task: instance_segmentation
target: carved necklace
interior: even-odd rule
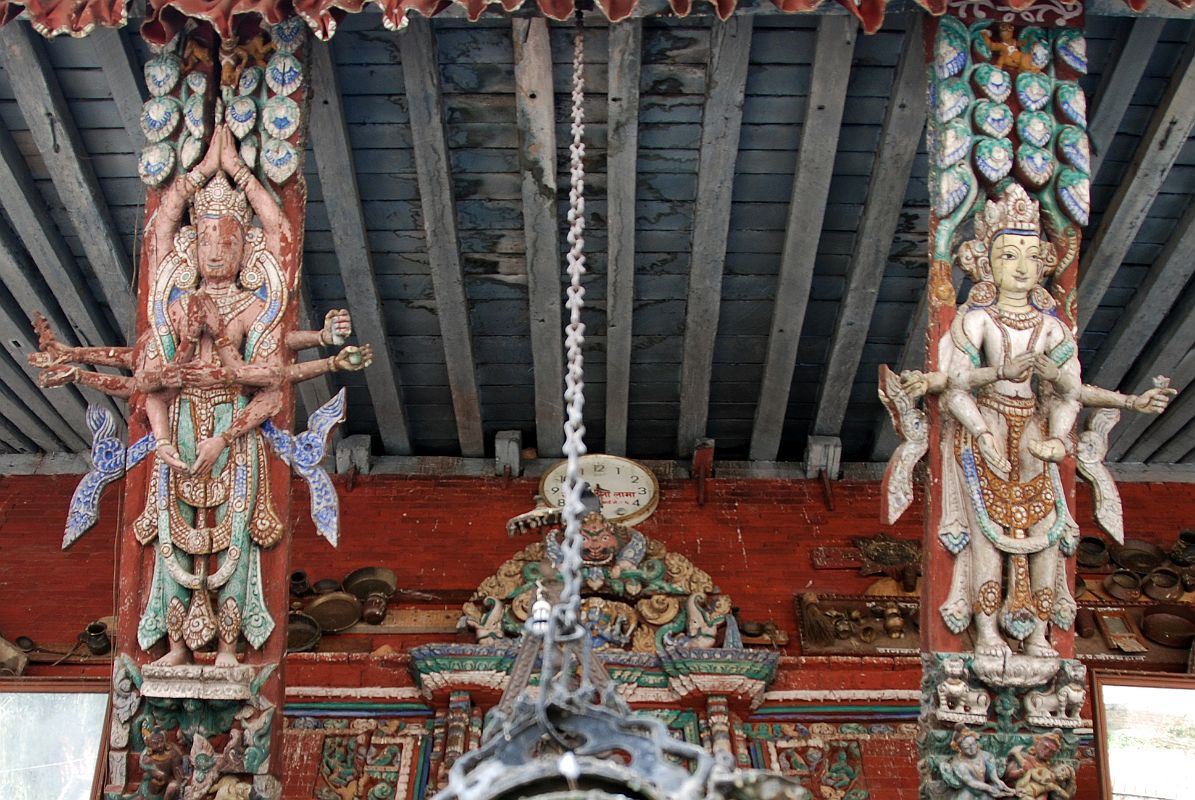
[[[214,302],[222,318],[230,321],[251,305],[253,298],[252,293],[241,290],[234,285],[222,289],[208,288],[207,292]]]
[[[1002,309],[998,306],[989,307],[989,313],[993,315],[996,321],[1008,327],[1018,330],[1026,330],[1041,326],[1044,316],[1036,309],[1025,312],[1013,312]]]

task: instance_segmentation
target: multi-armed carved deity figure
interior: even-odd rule
[[[1052,295],[1042,286],[1058,262],[1052,244],[1042,238],[1038,205],[1018,184],[1012,184],[999,200],[991,200],[975,218],[975,238],[961,245],[957,260],[975,284],[938,346],[940,372],[904,372],[898,386],[888,385],[884,401],[904,404],[928,392],[942,396],[942,513],[938,523],[938,539],[956,558],[950,593],[940,610],[949,630],[960,634],[974,621],[976,655],[1002,657],[1011,651],[1002,634],[1023,642],[1026,656],[1056,657],[1047,637],[1049,623],[1069,629],[1077,608],[1067,584],[1063,557],[1074,552],[1079,532],[1069,510],[1058,466],[1075,448],[1073,429],[1082,406],[1161,413],[1175,393],[1162,382],[1138,397],[1082,385],[1076,344],[1069,326],[1058,317]],[[1087,470],[1103,470],[1101,463],[1079,456]]]
[[[170,185],[146,227],[145,244],[152,270],[149,280],[148,327],[132,348],[70,348],[57,342],[43,320],[38,323],[42,351],[30,356],[30,363],[42,369],[39,382],[48,387],[72,382],[129,399],[134,413],[143,414],[152,433],[155,456],[145,509],[133,527],[140,542],[155,546],[153,583],[138,628],[138,643],[146,651],[166,636],[170,649],[158,662],[165,665],[188,663],[193,652],[217,640],[217,666],[233,666],[239,636],[260,649],[275,626],[263,600],[260,550],[280,541],[286,525],[275,514],[268,484],[265,438],[259,428],[281,409],[283,386],[335,370],[361,370],[373,360],[369,346],[347,347],[328,359],[291,364],[282,352],[332,344],[352,332],[347,311],[330,311],[321,331],[286,331],[283,318],[296,287],[286,278],[276,255],[294,232],[272,195],[241,160],[228,129],[219,127],[201,163]],[[78,364],[131,368],[133,377],[119,377],[79,369]],[[189,204],[193,224],[182,224]],[[209,592],[217,592],[217,607],[212,609]],[[262,226],[250,224],[255,212]]]

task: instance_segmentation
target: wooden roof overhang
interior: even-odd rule
[[[587,26],[587,427],[591,449],[650,459],[686,457],[697,437],[715,437],[720,458],[800,462],[811,434],[841,437],[844,462],[881,461],[895,444],[875,389],[878,363],[912,367],[923,352],[929,211],[920,13],[893,2],[885,25],[870,37],[835,3],[808,14],[783,14],[767,0],[745,0],[725,24],[700,4],[689,17],[638,15],[614,26],[592,13]],[[492,452],[495,433],[515,429],[548,456],[561,426],[541,401],[559,400],[562,353],[559,231],[568,188],[523,195],[526,81],[533,75],[542,104],[534,124],[555,134],[555,148],[541,148],[536,169],[564,178],[571,26],[551,24],[531,48],[515,42],[537,9],[487,14],[474,24],[457,5],[428,20],[416,14],[403,34],[387,31],[377,4],[344,17],[333,40],[312,47],[312,84],[325,101],[312,105],[304,266],[307,314],[318,320],[330,307],[352,309],[363,341],[386,341],[390,355],[366,372],[301,386],[306,408],[342,384],[350,389],[347,433],[371,435],[384,455],[477,457]],[[77,343],[119,344],[135,301],[130,288],[145,195],[137,174],[146,41],[132,32],[146,10],[131,6],[128,30],[95,27],[87,37],[44,40],[20,19],[0,31],[0,454],[87,452],[86,395],[74,388],[41,392],[24,357],[36,344],[28,314],[40,308]],[[1088,0],[1085,10],[1093,167],[1091,220],[1083,244],[1082,357],[1088,382],[1135,392],[1161,372],[1182,389],[1195,384],[1195,14],[1157,1],[1138,15],[1118,0]],[[1195,472],[1195,391],[1187,390],[1161,418],[1127,417],[1117,428],[1111,459]],[[528,225],[557,234],[535,244]]]
[[[191,19],[209,22],[224,39],[232,35],[242,24],[257,26],[261,20],[273,25],[295,14],[305,20],[318,38],[328,40],[346,16],[370,8],[380,11],[383,25],[391,31],[404,28],[411,12],[432,18],[453,5],[460,7],[470,21],[476,21],[489,10],[499,8],[507,12],[519,11],[529,0],[149,0],[140,33],[149,43],[165,44]],[[34,28],[46,36],[66,35],[83,36],[96,27],[124,27],[132,0],[77,0],[68,3],[55,0],[20,0],[0,3],[0,25],[25,12]],[[610,22],[660,13],[668,8],[675,17],[687,17],[694,9],[694,0],[581,0],[584,8],[597,7]],[[866,33],[874,33],[882,26],[890,0],[833,0],[857,18]],[[542,15],[561,22],[572,17],[578,0],[534,0]],[[768,0],[775,8],[784,13],[809,13],[817,10],[828,0]],[[1085,0],[1052,0],[1049,15],[1080,16]],[[705,0],[720,19],[727,20],[740,5],[739,0]],[[945,14],[952,0],[916,0],[923,9],[933,15]],[[1015,11],[1025,10],[1040,0],[1006,0],[1001,4]],[[953,0],[962,13],[972,12],[983,0]],[[1121,0],[1131,11],[1139,12],[1147,8],[1151,0]],[[1195,0],[1165,0],[1180,9],[1190,9]]]

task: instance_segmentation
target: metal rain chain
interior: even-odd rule
[[[587,630],[579,621],[582,570],[580,522],[587,509],[581,500],[585,485],[579,478],[579,458],[585,454],[583,347],[585,327],[580,318],[585,296],[581,280],[585,273],[584,236],[584,30],[580,10],[576,14],[571,100],[570,197],[567,265],[569,322],[566,327],[567,370],[564,395],[567,409],[563,450],[567,458],[563,517],[565,525],[559,568],[562,589],[555,603],[549,603],[540,584],[505,694],[488,719],[481,748],[461,756],[451,767],[448,784],[435,800],[493,800],[531,797],[638,797],[646,799],[707,800],[804,800],[811,795],[796,782],[768,772],[734,769],[730,753],[715,756],[700,747],[673,739],[661,720],[633,715],[592,648]],[[536,662],[541,662],[538,692],[529,689]]]

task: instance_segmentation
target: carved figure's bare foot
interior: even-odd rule
[[[191,653],[181,642],[177,644],[173,643],[169,652],[152,663],[156,666],[179,666],[192,663],[193,659]]]
[[[1002,658],[1009,657],[1012,653],[1011,648],[997,634],[985,634],[981,631],[977,637],[975,648],[975,653],[978,655]]]
[[[238,662],[235,651],[235,646],[229,646],[222,642],[219,645],[215,662],[215,666],[220,667],[234,667],[238,666]]]
[[[1024,647],[1025,654],[1030,656],[1044,658],[1054,658],[1058,657],[1058,652],[1043,640],[1040,641],[1028,640]]]

